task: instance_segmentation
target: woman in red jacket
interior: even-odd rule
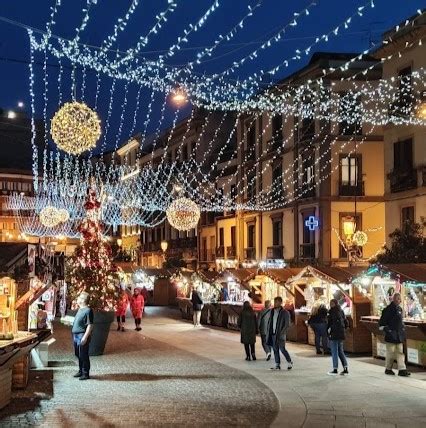
[[[127,292],[127,290],[122,288],[120,291],[120,295],[119,299],[117,303],[116,309],[117,325],[118,323],[117,331],[124,331],[124,326],[126,315],[127,308],[129,303],[129,296]]]
[[[130,305],[133,317],[134,317],[136,326],[135,330],[140,331],[141,329],[141,323],[142,315],[144,307],[144,298],[139,287],[136,287],[133,294],[131,298]]]

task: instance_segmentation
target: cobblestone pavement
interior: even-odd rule
[[[316,357],[312,347],[289,343],[288,347],[295,364],[292,371],[271,372],[258,346],[258,362],[248,362],[244,360],[238,333],[217,328],[193,328],[191,324],[180,319],[178,310],[148,308],[148,313],[143,322],[142,334],[130,330],[123,333],[111,331],[105,356],[92,358],[94,380],[82,382],[69,377],[77,370],[72,356],[68,330],[61,326],[55,330],[56,340],[51,358],[54,367],[41,371],[32,371],[33,378],[27,390],[15,393],[14,403],[0,413],[0,427],[38,425],[49,427],[73,427],[81,424],[91,427],[140,426],[228,426],[331,427],[360,427],[369,428],[396,427],[413,428],[426,426],[426,372],[418,371],[410,378],[390,377],[383,374],[383,362],[369,358],[349,358],[350,377],[332,377],[325,375],[330,367],[330,357]]]
[[[91,357],[93,379],[83,382],[72,377],[77,368],[72,352],[69,328],[59,325],[55,327],[55,344],[51,346],[50,360],[53,367],[47,370],[34,370],[30,373],[32,378],[27,390],[15,393],[12,403],[0,412],[0,427],[19,427],[39,425],[47,427],[74,427],[78,426],[99,427],[132,426],[269,426],[278,412],[278,400],[269,388],[246,372],[218,363],[211,359],[199,356],[151,338],[130,329],[133,325],[129,321],[129,331],[115,332],[113,323],[104,357]]]

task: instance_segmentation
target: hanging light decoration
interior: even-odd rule
[[[356,245],[361,247],[365,245],[368,241],[368,235],[363,231],[356,231],[353,236],[352,238],[352,242]]]
[[[54,141],[59,148],[64,151],[71,154],[76,155],[95,147],[98,140],[101,134],[100,120],[96,112],[89,108],[86,104],[77,102],[65,103],[56,113],[51,122],[51,134]]]
[[[51,227],[55,227],[57,225],[61,222],[61,216],[60,212],[56,207],[52,206],[46,206],[46,207],[42,209],[39,215],[40,222],[45,226],[51,228]]]
[[[180,197],[172,202],[169,206],[166,211],[167,218],[169,222],[172,226],[178,230],[182,231],[186,231],[196,227],[200,217],[200,209],[196,203],[189,199],[185,197]]]
[[[60,222],[64,223],[69,220],[70,216],[68,211],[65,209],[63,208],[58,210],[60,218]]]

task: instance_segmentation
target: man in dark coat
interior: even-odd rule
[[[392,369],[395,360],[397,361],[398,375],[401,376],[410,376],[410,373],[406,370],[404,350],[403,349],[403,344],[405,340],[405,327],[403,321],[403,312],[401,306],[401,295],[398,293],[394,293],[392,302],[383,310],[379,323],[381,331],[383,329],[385,333],[386,351],[386,365],[385,374],[391,375],[395,374]]]
[[[268,334],[269,322],[271,314],[272,309],[271,308],[271,300],[266,300],[264,305],[264,309],[260,313],[258,317],[258,326],[261,337],[262,346],[266,354],[267,360],[268,362],[271,357],[271,350],[272,350],[271,346],[267,344],[267,338]]]
[[[282,298],[278,296],[274,300],[274,307],[271,312],[268,329],[267,345],[272,346],[274,352],[275,366],[270,370],[281,370],[280,350],[284,356],[288,364],[288,370],[292,369],[293,363],[291,358],[285,346],[286,340],[286,334],[290,324],[290,315],[288,311],[282,307]]]

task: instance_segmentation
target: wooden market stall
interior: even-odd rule
[[[27,359],[23,360],[22,357],[28,357],[29,352],[39,343],[39,338],[36,334],[24,331],[19,331],[18,327],[16,305],[16,284],[14,280],[9,277],[1,277],[0,280],[0,408],[2,408],[10,402],[12,385],[15,387],[22,387],[26,386],[28,379],[28,367],[22,368],[22,361],[28,361]]]
[[[167,306],[176,302],[176,289],[171,283],[170,278],[174,272],[173,270],[161,268],[140,268],[135,270],[132,276],[133,287],[144,287],[148,290],[149,298],[147,304],[157,306]]]
[[[373,356],[383,358],[386,354],[386,350],[383,332],[379,330],[379,319],[384,308],[390,303],[395,292],[400,292],[402,297],[402,303],[407,337],[404,346],[408,363],[426,367],[426,264],[389,264],[385,266],[372,266],[366,276],[360,278],[365,284],[369,283],[371,288],[372,308],[372,315],[363,317],[362,322],[371,333]]]
[[[368,331],[360,321],[362,316],[370,315],[370,300],[367,293],[361,289],[362,284],[355,284],[352,280],[365,270],[365,267],[317,267],[307,266],[297,275],[289,279],[288,284],[294,292],[295,302],[295,314],[296,342],[314,344],[314,333],[306,326],[312,307],[317,304],[323,304],[328,308],[330,299],[337,299],[348,320],[349,324],[344,345],[345,352],[366,353],[371,352],[371,342]]]

